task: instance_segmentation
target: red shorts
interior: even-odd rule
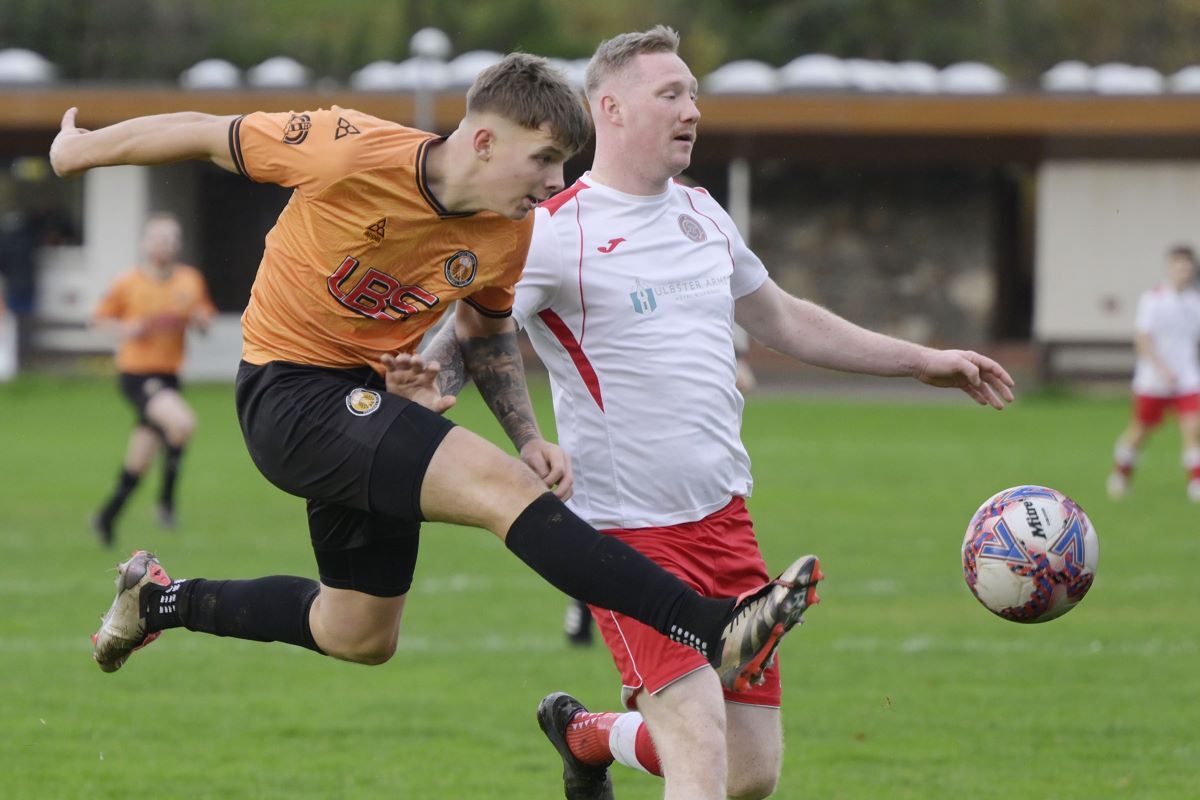
[[[1155,427],[1161,422],[1167,409],[1174,409],[1177,414],[1184,415],[1200,413],[1200,393],[1187,394],[1164,397],[1134,394],[1134,415],[1139,422],[1148,427]]]
[[[665,527],[602,531],[620,539],[683,580],[702,595],[710,597],[730,597],[755,588],[770,580],[754,534],[752,523],[742,498],[736,496],[726,507],[698,521]],[[708,660],[690,648],[676,643],[636,620],[609,610],[592,607],[592,613],[619,670],[623,686],[622,697],[627,707],[636,709],[636,696],[642,689],[654,694],[675,681],[697,670],[708,668]],[[778,708],[781,701],[781,686],[777,655],[775,664],[765,672],[765,682],[744,693],[724,692],[727,701]]]

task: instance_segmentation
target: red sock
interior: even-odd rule
[[[662,767],[647,726],[639,713],[590,713],[585,712],[576,715],[568,726],[566,736],[568,746],[573,755],[585,764],[596,765],[608,765],[614,761],[662,777]]]
[[[620,715],[616,713],[593,713],[584,712],[575,715],[568,725],[566,733],[566,742],[571,753],[582,762],[589,765],[606,765],[612,762],[613,756],[609,746],[609,734],[613,725]]]
[[[1183,464],[1189,475],[1189,481],[1200,480],[1200,448],[1187,448],[1183,454]]]
[[[640,765],[649,773],[660,777],[663,775],[661,764],[646,724],[643,722],[638,729],[635,741],[635,754]]]
[[[661,777],[663,773],[660,761],[647,726],[640,713],[630,712],[619,716],[613,724],[609,737],[609,747],[614,759],[619,763]]]

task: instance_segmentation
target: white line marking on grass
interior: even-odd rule
[[[1027,653],[1051,653],[1082,657],[1099,654],[1146,658],[1193,658],[1200,653],[1200,643],[1194,640],[1157,638],[1142,640],[1107,641],[1046,641],[1041,639],[999,640],[973,638],[919,636],[900,639],[888,639],[877,637],[843,637],[830,641],[826,648],[837,653],[894,654],[959,653],[1001,655]],[[455,637],[410,635],[402,633],[397,644],[400,652],[456,655],[475,652],[500,653],[570,653],[560,635],[493,633]],[[0,654],[33,654],[49,652],[75,652],[86,658],[92,645],[86,636],[55,636],[49,637],[7,636],[0,639]],[[159,650],[187,651],[204,649],[209,652],[214,637],[170,632],[152,647]],[[221,647],[233,650],[264,647],[262,643],[228,639]],[[279,645],[267,645],[282,654],[308,655],[304,649]]]
[[[397,653],[428,653],[459,654],[467,652],[506,653],[537,652],[542,653],[558,651],[566,653],[566,646],[561,636],[526,635],[514,636],[507,636],[500,634],[490,634],[485,636],[466,639],[448,639],[401,635],[398,641]]]
[[[1048,642],[1042,639],[1011,639],[945,638],[919,636],[902,639],[885,639],[877,637],[842,637],[831,641],[830,646],[833,651],[863,653],[885,653],[896,652],[910,654],[931,652],[938,653],[1006,654],[1032,652],[1042,653],[1054,652],[1072,656],[1084,656],[1104,653],[1152,658],[1192,656],[1200,652],[1200,645],[1197,641],[1164,639],[1109,641],[1058,641]]]
[[[417,594],[432,594],[504,591],[515,589],[528,589],[538,587],[540,583],[531,575],[527,577],[517,576],[501,580],[489,575],[458,573],[449,575],[428,577],[415,580],[411,592]]]

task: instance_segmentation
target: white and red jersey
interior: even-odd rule
[[[1200,292],[1190,288],[1178,292],[1168,286],[1160,286],[1144,293],[1140,298],[1136,314],[1136,331],[1151,337],[1156,354],[1175,374],[1178,383],[1173,387],[1168,385],[1150,361],[1142,356],[1138,358],[1133,381],[1133,389],[1136,394],[1160,397],[1200,392]]]
[[[768,277],[764,266],[744,242],[727,213],[706,192],[672,183],[663,195],[632,196],[596,183],[587,173],[579,181],[538,208],[525,272],[517,287],[513,316],[527,332],[550,374],[559,441],[574,461],[575,488],[570,507],[596,528],[637,528],[697,521],[751,491],[750,461],[740,438],[743,399],[735,387],[736,361],[733,340],[734,300],[757,290]]]

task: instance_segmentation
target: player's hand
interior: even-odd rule
[[[930,350],[916,377],[922,382],[932,386],[947,388],[959,388],[980,405],[988,405],[1000,411],[1015,398],[1012,391],[1014,381],[1004,368],[992,359],[972,351],[954,350]]]
[[[385,368],[385,385],[388,392],[406,398],[440,414],[452,407],[456,401],[456,397],[442,394],[437,383],[440,366],[436,361],[425,362],[419,355],[407,353],[399,353],[394,355],[386,354],[381,357],[381,361]]]
[[[1164,365],[1158,365],[1158,371],[1162,380],[1166,383],[1169,390],[1175,392],[1178,381],[1178,378],[1174,371]]]
[[[208,329],[213,315],[205,311],[197,311],[195,310],[189,313],[187,320],[187,325],[201,334],[206,334]]]
[[[119,331],[121,337],[132,339],[143,337],[149,333],[151,329],[146,319],[131,319],[121,323]]]
[[[72,144],[73,140],[90,131],[77,127],[75,122],[77,107],[71,107],[64,113],[61,123],[60,130],[51,144],[49,155],[51,165],[56,175],[60,177],[65,177],[75,174],[80,171],[71,167],[67,153]]]
[[[540,438],[528,441],[520,450],[520,459],[535,472],[560,500],[565,501],[573,495],[573,473],[569,455],[560,446]]]

